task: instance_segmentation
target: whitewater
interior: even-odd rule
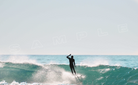
[[[138,60],[138,56],[134,55],[133,56],[129,55],[74,55],[74,57],[76,64],[76,68],[77,76],[73,75],[72,74],[69,67],[69,62],[65,55],[1,55],[0,58],[0,85],[138,85]]]

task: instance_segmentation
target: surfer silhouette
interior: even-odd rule
[[[73,59],[73,55],[71,55],[71,54],[66,57],[70,60],[69,61],[70,65],[69,63],[70,67],[72,73],[73,75],[73,71],[76,75],[76,72],[74,66],[76,67],[75,64],[75,59]],[[71,58],[68,57],[71,56]]]

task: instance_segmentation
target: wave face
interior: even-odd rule
[[[33,83],[35,82],[39,84],[31,84],[34,85],[39,85],[40,83],[52,85],[67,84],[86,85],[138,85],[138,71],[137,69],[125,67],[117,66],[100,65],[95,67],[82,66],[78,66],[77,65],[76,70],[78,77],[71,74],[70,69],[68,65],[61,64],[45,65],[38,65],[26,63],[16,63],[4,62],[0,62],[0,65],[1,63],[2,67],[0,67],[0,85],[3,85],[2,82],[4,80],[8,83],[12,85],[14,83],[19,83],[15,85],[23,85],[20,83],[24,82],[29,83]],[[80,76],[81,75],[83,76]]]

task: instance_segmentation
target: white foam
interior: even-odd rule
[[[4,67],[4,63],[0,63],[0,68],[3,68]]]
[[[57,83],[59,82],[55,83],[33,83],[21,82],[20,83],[15,81],[11,82],[13,83],[8,83],[4,81],[2,81],[1,80],[0,85],[70,85],[66,83],[59,83],[61,82]],[[73,85],[75,85],[74,83]]]
[[[117,63],[112,63],[111,60],[107,59],[106,60],[103,56],[103,58],[99,57],[101,58],[93,57],[89,58],[91,57],[87,58],[81,61],[79,65],[78,63],[78,65],[82,66],[95,67],[100,65],[104,65],[117,66],[123,66],[121,64]]]
[[[5,80],[4,80],[0,82],[0,85],[8,85],[7,81],[6,83]]]
[[[111,68],[108,68],[104,69],[99,69],[98,71],[101,73],[105,73],[111,70],[109,69]]]
[[[77,83],[77,82],[74,75],[71,74],[71,72],[68,72],[63,69],[58,67],[59,66],[54,65],[56,66],[50,65],[52,66],[49,65],[44,67],[46,68],[44,69],[40,69],[42,70],[37,71],[37,73],[33,74],[33,80],[35,81],[39,81],[45,83],[52,83],[54,85],[55,84],[56,85],[65,83],[63,84],[70,84]]]
[[[13,83],[8,83],[3,80],[3,81],[0,82],[0,85],[69,85],[66,83],[67,84],[63,83],[57,83],[59,82],[55,83],[33,83],[21,82],[20,83],[15,81],[11,82]],[[74,83],[74,85],[75,85],[75,84]]]
[[[26,56],[11,56],[6,60],[4,61],[6,62],[19,63],[37,63],[36,60],[30,59]]]
[[[104,78],[102,77],[98,78],[95,80],[100,80]]]
[[[81,66],[85,66],[94,67],[101,65],[109,65],[108,60],[106,60],[103,58],[86,58],[88,59],[84,59],[80,64]]]
[[[19,83],[15,81],[14,81],[9,85],[19,85]]]
[[[10,56],[6,59],[1,59],[1,62],[5,62],[16,63],[20,63],[21,64],[26,63],[33,64],[41,66],[43,66],[43,65],[39,63],[38,64],[36,60],[32,59],[31,59],[27,56],[20,56],[16,55],[18,56]],[[0,67],[3,67],[5,65],[3,64],[1,65],[0,63]]]

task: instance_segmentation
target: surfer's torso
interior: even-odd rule
[[[70,66],[75,66],[73,65],[74,59],[70,58],[69,57]]]

